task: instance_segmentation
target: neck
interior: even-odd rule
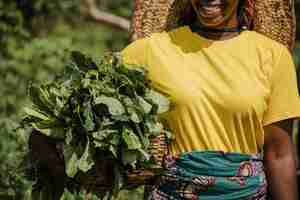
[[[202,36],[208,38],[208,39],[219,40],[224,40],[232,38],[238,35],[239,35],[240,31],[241,31],[237,14],[235,14],[229,19],[225,22],[217,26],[212,26],[214,27],[208,26],[206,26],[197,21],[195,25],[195,32],[196,32]]]
[[[193,32],[195,32],[204,37],[212,40],[225,40],[233,38],[239,35],[240,31],[241,30],[226,32],[219,32],[219,30],[216,32],[204,30],[203,31],[201,30],[196,31],[194,29]]]

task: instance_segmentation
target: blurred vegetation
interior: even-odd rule
[[[63,65],[68,59],[68,52],[73,49],[80,50],[93,56],[100,56],[104,50],[117,50],[123,47],[127,41],[128,34],[116,30],[112,30],[108,27],[87,20],[80,16],[79,11],[80,4],[79,1],[67,0],[58,0],[54,1],[46,0],[39,0],[31,1],[27,0],[11,1],[0,0],[0,44],[2,48],[0,50],[0,58],[2,62],[0,64],[0,73],[1,77],[0,84],[5,86],[0,88],[0,111],[1,115],[7,117],[17,114],[24,102],[26,90],[26,86],[29,81],[37,81],[49,78],[59,71]],[[126,4],[121,0],[104,4],[103,2],[100,7],[105,7],[105,9],[109,9],[116,14],[129,17],[130,13],[130,3]],[[123,5],[120,9],[119,4]]]
[[[0,0],[0,86],[0,193],[0,199],[11,200],[29,200],[31,184],[23,178],[21,163],[21,157],[26,150],[27,146],[26,142],[27,138],[26,130],[18,129],[18,123],[22,112],[21,108],[27,103],[26,89],[29,82],[36,82],[54,77],[56,73],[59,73],[63,66],[68,60],[69,52],[74,49],[79,50],[96,58],[102,55],[104,51],[113,50],[119,50],[128,43],[128,33],[120,31],[93,21],[82,14],[82,1],[78,0]],[[97,4],[100,9],[123,17],[130,18],[132,5],[133,0],[98,0]],[[124,191],[118,199],[141,199],[142,190],[141,188],[136,191]],[[62,199],[65,200],[82,200],[86,198],[86,194],[82,193],[76,195],[66,192]],[[296,64],[300,65],[300,43],[297,44],[294,56]],[[97,198],[89,195],[89,199],[96,200]]]
[[[100,58],[104,51],[115,50],[119,50],[125,46],[128,41],[128,33],[120,31],[93,21],[81,14],[82,4],[80,0],[0,0],[0,78],[0,121],[0,199],[11,200],[19,199],[22,200],[31,199],[30,194],[31,183],[23,178],[24,169],[20,159],[27,149],[27,140],[28,134],[25,134],[26,130],[17,129],[19,120],[22,114],[22,107],[28,103],[26,94],[27,86],[30,82],[36,82],[54,77],[62,68],[69,58],[69,52],[72,50],[79,50],[96,58]],[[131,1],[125,0],[100,0],[96,2],[100,9],[116,15],[129,18],[131,14]],[[73,195],[67,192],[63,196],[63,200],[75,200],[84,199],[86,195],[84,194]],[[123,199],[141,199],[133,196],[140,195],[141,191],[137,192],[132,195],[122,195]],[[92,195],[90,199],[96,199]]]

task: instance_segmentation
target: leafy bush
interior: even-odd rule
[[[61,39],[58,39],[54,42],[49,39],[35,39],[33,40],[22,48],[18,48],[11,54],[10,59],[5,59],[0,64],[1,71],[0,72],[1,79],[0,80],[0,84],[6,86],[0,88],[0,94],[2,98],[0,100],[0,113],[7,117],[15,115],[26,102],[26,94],[28,82],[33,82],[48,79],[61,69],[68,56],[64,49],[71,45],[71,41],[65,37]]]
[[[1,135],[0,145],[0,199],[10,200],[19,199],[29,200],[30,192],[30,186],[29,182],[24,179],[23,174],[24,170],[21,167],[21,161],[26,151],[26,144],[27,138],[25,137],[29,134],[25,134],[26,130],[17,129],[18,125],[17,123],[11,120],[5,119],[0,119],[0,137]]]

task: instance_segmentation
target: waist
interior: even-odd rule
[[[154,195],[169,196],[174,197],[174,199],[200,199],[207,200],[216,199],[225,200],[248,199],[266,199],[267,183],[263,167],[263,159],[261,154],[252,154],[226,153],[218,151],[193,151],[186,153],[166,156],[164,160],[165,174],[160,177],[157,181],[156,188],[154,191]]]
[[[170,154],[174,155],[183,154],[190,152],[199,152],[203,151],[208,152],[233,152],[246,155],[252,155],[259,154],[260,151],[261,153],[262,145],[257,144],[253,142],[246,143],[244,142],[240,142],[234,145],[230,143],[216,139],[215,138],[214,142],[210,142],[207,144],[201,140],[202,141],[194,142],[193,143],[185,141],[185,144],[179,137],[178,139],[175,135],[175,139],[171,141],[168,145],[169,150]],[[191,141],[193,140],[189,140],[187,141]]]
[[[239,176],[258,176],[264,174],[263,163],[263,154],[254,154],[232,153],[227,153],[220,151],[192,151],[188,152],[174,155],[167,155],[164,160],[164,166],[170,173],[174,172],[183,174],[186,176],[196,176],[200,175],[209,176],[218,176],[222,177]]]
[[[196,124],[191,122],[190,126],[182,124],[181,125],[179,121],[178,124],[169,127],[172,131],[174,138],[169,145],[170,152],[174,155],[180,153],[195,151],[214,151],[235,152],[247,154],[254,154],[258,153],[262,150],[264,143],[264,134],[263,130],[249,128],[240,130],[235,127],[229,127],[225,126],[222,128],[211,125],[207,128],[205,123],[206,122]],[[168,121],[168,125],[175,122],[171,121]],[[206,127],[206,128],[201,129],[201,127]],[[177,127],[181,127],[180,129]]]

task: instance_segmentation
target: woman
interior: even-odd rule
[[[130,64],[144,65],[148,70],[148,77],[153,87],[169,97],[173,105],[171,110],[162,117],[174,133],[175,139],[169,146],[170,154],[166,158],[164,163],[166,174],[158,178],[153,186],[147,193],[146,198],[155,200],[170,199],[231,200],[246,199],[252,200],[272,198],[274,200],[297,200],[296,171],[292,145],[288,133],[279,125],[287,120],[300,116],[300,104],[297,91],[295,71],[291,56],[286,47],[254,31],[245,30],[244,26],[250,27],[251,11],[251,1],[237,0],[190,0],[193,9],[192,16],[184,17],[186,25],[174,29],[168,32],[155,33],[145,38],[137,40],[122,51],[124,61]],[[269,192],[271,197],[267,197],[267,184]]]

